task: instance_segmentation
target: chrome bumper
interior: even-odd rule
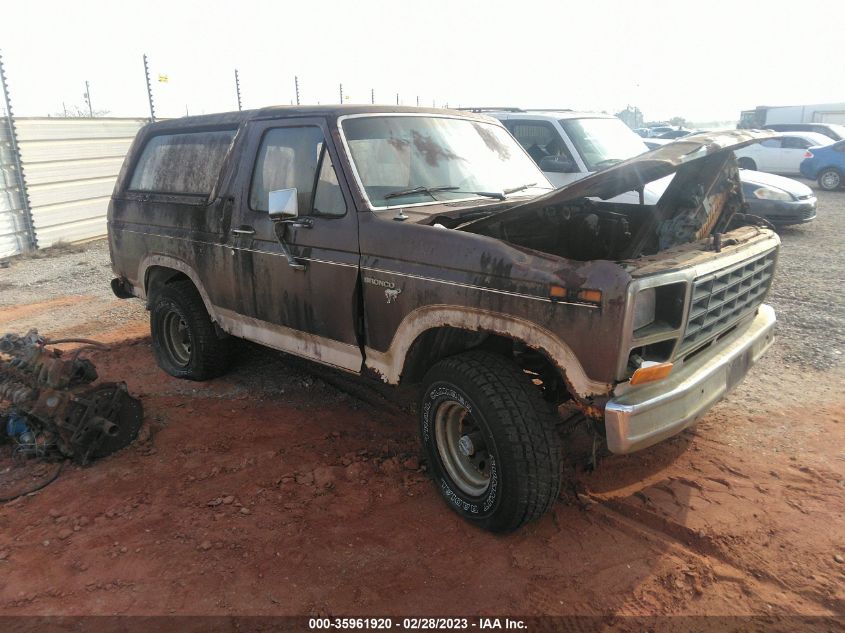
[[[681,366],[675,368],[668,378],[628,390],[612,398],[605,407],[605,424],[609,451],[619,454],[630,453],[652,445],[694,424],[705,412],[734,388],[774,341],[775,312],[766,304],[760,306],[755,317],[716,343],[712,348],[700,353]]]

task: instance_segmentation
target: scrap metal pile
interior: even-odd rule
[[[103,346],[95,342],[80,339],[48,340],[40,336],[36,330],[30,330],[26,335],[7,334],[0,338],[0,434],[12,444],[14,455],[20,457],[65,457],[82,464],[117,451],[132,442],[137,435],[143,419],[141,402],[129,394],[124,383],[108,383],[92,384],[98,377],[96,369],[91,361],[80,356],[84,350]],[[65,352],[50,346],[71,342],[84,344],[73,352]]]

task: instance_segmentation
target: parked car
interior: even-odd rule
[[[665,145],[673,141],[669,139],[653,138],[644,138],[643,142],[645,146],[648,150],[656,149]]]
[[[762,138],[763,132],[736,131],[667,146],[660,156],[645,153],[555,191],[516,140],[495,120],[481,115],[431,109],[371,106],[282,107],[154,122],[140,130],[125,160],[109,206],[108,229],[116,296],[142,298],[149,308],[153,350],[161,368],[180,379],[205,380],[227,371],[233,339],[242,338],[389,384],[420,384],[419,426],[422,443],[437,490],[451,509],[484,528],[506,532],[542,515],[558,498],[563,468],[555,413],[564,402],[602,425],[610,451],[630,454],[686,429],[737,384],[773,342],[774,311],[763,303],[774,276],[779,237],[739,212],[744,208],[732,149]],[[677,175],[658,207],[604,201],[673,174]]]
[[[744,196],[749,208],[749,213],[762,217],[778,227],[811,222],[817,217],[817,199],[812,189],[799,181],[790,178],[762,172],[740,169],[740,176]]]
[[[828,145],[830,141],[829,137],[813,132],[781,132],[777,138],[769,138],[739,149],[736,153],[740,168],[782,174],[800,174],[800,166],[808,149],[812,147]]]
[[[807,178],[816,180],[822,190],[831,191],[845,186],[845,140],[820,147],[814,147],[806,152],[800,167],[801,174]]]
[[[781,132],[812,132],[824,135],[835,141],[841,140],[845,140],[845,125],[838,124],[816,123],[793,123],[789,124],[773,124],[765,125],[763,129],[768,129]]]
[[[560,186],[584,177],[595,171],[650,150],[664,147],[673,142],[669,139],[655,138],[640,138],[617,118],[609,115],[566,111],[521,111],[512,109],[488,111],[490,115],[500,119],[535,160],[553,184]],[[764,218],[778,226],[812,221],[816,216],[817,201],[812,189],[797,181],[756,171],[740,169],[740,178],[750,213]],[[646,204],[656,204],[671,182],[670,178],[648,184],[643,193]],[[631,202],[637,198],[637,194],[629,192],[617,197],[614,201]],[[582,154],[582,148],[588,148],[586,155]],[[569,170],[562,174],[558,169]]]
[[[668,139],[670,140],[679,138],[693,134],[697,132],[695,130],[684,128],[680,128],[670,130],[657,135],[657,138],[662,139]]]

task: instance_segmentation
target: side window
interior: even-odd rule
[[[317,215],[335,217],[343,216],[346,212],[346,205],[337,179],[337,175],[332,163],[331,157],[327,149],[323,144],[321,155],[322,154],[319,173],[316,185],[313,206],[313,213]]]
[[[805,139],[798,137],[783,137],[783,148],[790,149],[806,149],[810,147],[810,143]]]
[[[208,195],[214,187],[227,152],[237,130],[210,131],[170,134],[154,136],[147,142],[130,179],[129,190],[175,194]]]
[[[256,211],[268,211],[269,192],[280,189],[297,188],[299,214],[304,215],[310,214],[320,155],[323,145],[323,134],[320,128],[313,126],[301,127],[275,128],[267,131],[263,137],[254,168],[250,190],[249,207]]]
[[[504,122],[506,126],[535,162],[539,164],[542,159],[550,156],[561,157],[572,160],[571,156],[563,141],[553,127],[544,122],[532,121],[509,120]]]
[[[781,139],[769,139],[759,142],[760,146],[772,149],[781,147]]]

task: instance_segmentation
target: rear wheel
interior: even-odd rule
[[[739,168],[750,170],[756,170],[756,164],[754,160],[747,157],[743,157],[738,160],[738,164]]]
[[[461,516],[488,530],[500,532],[513,530],[545,513],[558,496],[561,480],[561,451],[551,409],[521,369],[506,358],[488,352],[470,352],[440,361],[426,375],[420,422],[422,440],[435,484],[448,505]]]
[[[843,177],[839,170],[832,168],[828,168],[819,173],[818,178],[818,183],[821,189],[828,191],[832,191],[837,189],[843,185]]]
[[[221,338],[216,331],[199,293],[190,281],[181,281],[167,285],[156,294],[152,304],[150,318],[153,347],[159,366],[168,373],[179,378],[202,381],[221,375],[228,369],[232,348],[231,338],[227,336]]]

